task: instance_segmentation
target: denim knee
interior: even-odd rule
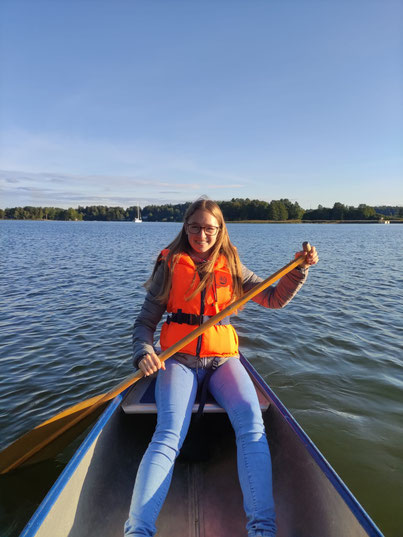
[[[171,431],[164,431],[166,430],[159,431],[157,430],[154,434],[149,447],[153,452],[157,452],[165,456],[168,460],[172,462],[175,460],[179,453],[182,442],[180,435]]]
[[[231,414],[233,414],[232,422],[237,438],[246,435],[257,435],[257,437],[265,436],[265,430],[260,407],[256,408],[245,401],[233,408]]]

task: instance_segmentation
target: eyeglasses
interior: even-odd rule
[[[199,234],[202,229],[204,230],[205,234],[209,236],[213,236],[217,234],[217,233],[220,228],[216,226],[201,226],[197,224],[187,224],[187,228],[189,233],[192,234]]]

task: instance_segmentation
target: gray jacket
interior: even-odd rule
[[[133,344],[133,362],[135,367],[138,367],[138,361],[145,354],[149,353],[154,350],[154,336],[157,326],[166,310],[166,305],[162,304],[154,298],[160,293],[163,282],[163,266],[160,264],[151,283],[140,312],[134,323],[132,340]],[[266,308],[277,309],[285,307],[292,299],[303,285],[307,278],[308,270],[297,267],[282,277],[276,286],[271,286],[255,296],[252,300]],[[243,288],[245,293],[264,280],[258,276],[243,265],[242,266]],[[197,361],[195,357],[179,353],[174,356],[191,367],[195,367]]]

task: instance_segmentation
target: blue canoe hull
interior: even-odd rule
[[[93,535],[100,537],[112,537],[123,534],[123,526],[127,516],[136,471],[153,432],[156,420],[154,403],[149,400],[152,387],[150,379],[143,379],[134,387],[141,396],[131,415],[123,412],[122,407],[128,409],[131,389],[125,392],[112,401],[75,454],[22,533],[20,537],[85,537]],[[309,438],[269,387],[245,358],[242,362],[253,380],[261,402],[273,462],[273,483],[277,515],[278,537],[383,537],[381,532]],[[237,476],[235,439],[226,413],[215,412],[213,403],[210,408],[207,404],[203,431],[210,455],[207,460],[192,460],[181,456],[176,464],[171,487],[158,521],[158,537],[200,537],[246,537],[245,518],[242,506],[242,497]]]

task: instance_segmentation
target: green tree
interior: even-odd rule
[[[27,214],[23,207],[18,207],[14,209],[14,211],[13,218],[19,220],[25,219]]]
[[[336,202],[333,207],[332,212],[332,219],[337,220],[344,220],[345,214],[347,211],[347,207],[341,203],[340,202]]]
[[[285,207],[287,211],[288,217],[289,220],[301,219],[304,213],[304,209],[303,209],[299,206],[298,202],[293,203],[288,199],[281,199],[280,201]]]
[[[288,210],[288,218],[290,219],[294,219],[301,220],[305,211],[304,210],[298,203],[299,202],[293,202],[295,203],[291,206],[293,207]]]
[[[82,214],[77,211],[76,209],[71,208],[67,209],[67,210],[64,215],[64,219],[67,220],[75,221],[78,220],[82,220]]]
[[[269,208],[269,204],[267,202],[258,200],[253,200],[250,202],[248,214],[248,219],[255,220],[263,220],[268,219]]]
[[[53,207],[45,207],[44,210],[44,218],[49,220],[53,220],[55,219],[56,209]]]
[[[276,200],[272,200],[269,205],[269,210],[268,212],[270,221],[271,220],[278,221],[283,220],[287,220],[288,216],[287,208],[286,207],[282,201]]]
[[[365,204],[360,204],[358,207],[359,219],[365,219],[363,220],[371,219],[375,219],[376,217],[376,212],[374,208],[369,206]]]

